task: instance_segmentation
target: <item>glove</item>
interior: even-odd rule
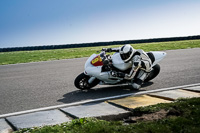
[[[102,48],[102,51],[106,51],[107,49],[106,48]]]
[[[112,52],[112,48],[108,48],[106,52]]]
[[[102,51],[108,52],[112,52],[112,48],[103,48]]]

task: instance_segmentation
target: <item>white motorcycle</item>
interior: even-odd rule
[[[85,64],[85,71],[76,77],[74,84],[78,89],[84,90],[88,90],[97,85],[98,84],[103,85],[107,85],[126,84],[131,84],[134,82],[134,78],[137,77],[138,71],[139,73],[138,68],[134,68],[134,72],[130,79],[125,79],[120,77],[112,76],[111,72],[115,71],[121,73],[125,73],[129,74],[132,69],[132,63],[130,62],[126,63],[121,59],[120,54],[121,53],[117,52],[112,55],[106,54],[105,50],[101,50],[100,54],[92,54],[88,59]],[[144,82],[147,82],[153,79],[158,75],[160,71],[160,67],[158,63],[159,62],[166,56],[166,52],[154,51],[152,52],[147,52],[147,54],[151,60],[152,62],[152,69],[151,71],[146,78]]]

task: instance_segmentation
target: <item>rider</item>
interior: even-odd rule
[[[140,88],[144,80],[145,80],[152,68],[152,62],[148,55],[142,50],[141,49],[137,50],[133,48],[130,44],[126,44],[120,48],[109,48],[104,50],[107,52],[119,52],[122,60],[126,63],[131,62],[132,64],[132,68],[129,74],[124,74],[120,72],[120,73],[112,71],[111,70],[111,75],[114,76],[123,78],[131,80],[135,75],[137,70],[139,70],[139,73],[134,81],[132,85],[134,87],[132,88],[138,89]]]

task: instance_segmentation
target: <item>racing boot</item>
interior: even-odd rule
[[[133,88],[138,90],[141,86],[143,82],[146,78],[147,76],[147,72],[146,72],[142,70],[141,69],[135,81],[132,85]]]

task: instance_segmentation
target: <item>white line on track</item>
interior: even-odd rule
[[[200,83],[195,83],[197,84],[191,84],[187,85],[179,86],[172,87],[159,89],[153,90],[145,91],[134,93],[132,93],[121,95],[108,97],[95,99],[87,100],[79,102],[77,102],[66,104],[59,105],[46,107],[42,108],[35,109],[23,111],[17,112],[6,114],[4,114],[0,115],[0,118],[4,118],[12,116],[20,115],[30,113],[36,112],[49,110],[62,108],[65,107],[73,106],[78,105],[94,102],[98,102],[114,99],[126,97],[128,96],[141,95],[145,94],[158,92],[163,91],[177,89],[191,87],[196,86],[200,86]]]

